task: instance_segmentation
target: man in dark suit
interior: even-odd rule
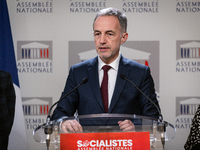
[[[63,100],[59,102],[53,114],[52,119],[57,119],[63,116],[73,116],[77,109],[79,115],[108,113],[129,114],[134,114],[148,116],[158,118],[159,113],[155,106],[129,82],[120,78],[120,74],[124,74],[127,78],[133,82],[159,107],[155,92],[153,80],[151,76],[149,67],[125,58],[120,54],[120,45],[124,43],[128,38],[127,27],[127,17],[120,11],[113,8],[108,8],[102,10],[97,14],[93,24],[93,30],[95,45],[98,56],[94,58],[72,66],[70,70],[64,91],[61,97],[70,91],[86,77],[88,78],[88,82],[82,85],[75,91]],[[102,69],[104,65],[109,65],[108,76],[108,102],[104,105],[103,100],[103,95],[101,92],[102,80],[104,80],[104,70]],[[68,130],[75,132],[82,132],[82,128],[79,123],[74,120],[63,122],[61,127],[64,132]],[[119,121],[118,123],[121,129],[125,131],[134,130],[134,125],[129,119],[124,121]]]
[[[0,149],[3,150],[7,150],[8,142],[9,138],[9,134],[10,134],[14,119],[15,105],[16,96],[15,95],[15,91],[13,85],[11,74],[3,71],[0,71]]]

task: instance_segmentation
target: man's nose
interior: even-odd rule
[[[105,34],[101,34],[100,39],[100,43],[102,44],[106,43],[107,39]]]

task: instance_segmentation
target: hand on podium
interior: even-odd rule
[[[65,133],[82,133],[83,131],[82,126],[75,120],[67,120],[61,123],[61,130]]]
[[[123,120],[125,121],[120,121],[118,122],[120,129],[126,132],[130,131],[134,132],[135,131],[135,127],[133,123],[129,120]]]
[[[62,121],[60,128],[61,126],[61,130],[65,133],[82,133],[83,131],[83,129],[81,125],[75,120],[67,120],[63,122]],[[125,132],[133,132],[135,131],[135,127],[133,123],[129,120],[125,120],[123,121],[118,121],[118,122],[120,129],[124,131]]]

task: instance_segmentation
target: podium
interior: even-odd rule
[[[136,142],[135,141],[139,140],[138,135],[142,135],[148,136],[147,143],[150,147],[147,149],[154,150],[164,150],[164,146],[166,141],[172,140],[175,136],[176,129],[173,125],[165,121],[161,121],[158,119],[144,116],[125,114],[93,114],[89,115],[84,115],[69,117],[63,117],[59,119],[50,122],[50,126],[52,127],[53,131],[50,137],[50,142],[54,144],[55,150],[63,149],[62,147],[62,143],[70,142],[70,146],[75,144],[73,149],[80,150],[86,149],[90,149],[88,146],[96,146],[96,149],[93,147],[90,148],[92,149],[104,150],[119,149],[122,145],[119,141],[121,142],[123,137],[126,143],[124,147],[124,144],[122,149],[132,150],[131,145],[138,146],[136,145],[143,146],[145,142],[145,140],[142,136],[140,141]],[[66,133],[64,134],[60,128],[60,124],[64,121],[69,120],[74,120],[74,119],[78,121],[81,125],[83,129],[83,133]],[[47,124],[42,125],[37,127],[33,132],[33,137],[36,142],[42,143],[46,143],[46,135],[44,131]],[[119,128],[118,121],[123,121],[125,120],[131,120],[135,126],[135,131],[124,132]],[[84,137],[84,142],[88,144],[83,148],[81,147],[79,142],[83,141],[75,141],[76,139],[69,141],[76,136],[78,140],[82,137]],[[104,143],[93,144],[96,142],[93,140],[85,139],[88,136],[94,138],[98,138],[96,141]],[[135,137],[135,139],[130,139],[129,146],[126,137],[131,136]],[[121,139],[116,141],[115,137],[119,137]],[[101,136],[105,140],[101,141]],[[91,141],[92,145],[89,145]],[[143,148],[138,148],[141,149]]]

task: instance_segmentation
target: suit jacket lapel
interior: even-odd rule
[[[101,95],[99,82],[98,67],[98,59],[96,56],[91,63],[90,67],[88,69],[89,81],[91,85],[93,91],[97,101],[99,104],[103,112],[104,110],[104,108]]]
[[[124,74],[127,77],[129,73],[129,67],[125,64],[127,63],[124,57],[122,56],[120,60],[118,71],[118,75],[117,75],[115,87],[111,101],[110,107],[109,108],[108,113],[111,113],[114,108],[116,104],[119,99],[119,97],[123,89],[126,82],[126,81],[120,78],[119,76],[120,74]]]

